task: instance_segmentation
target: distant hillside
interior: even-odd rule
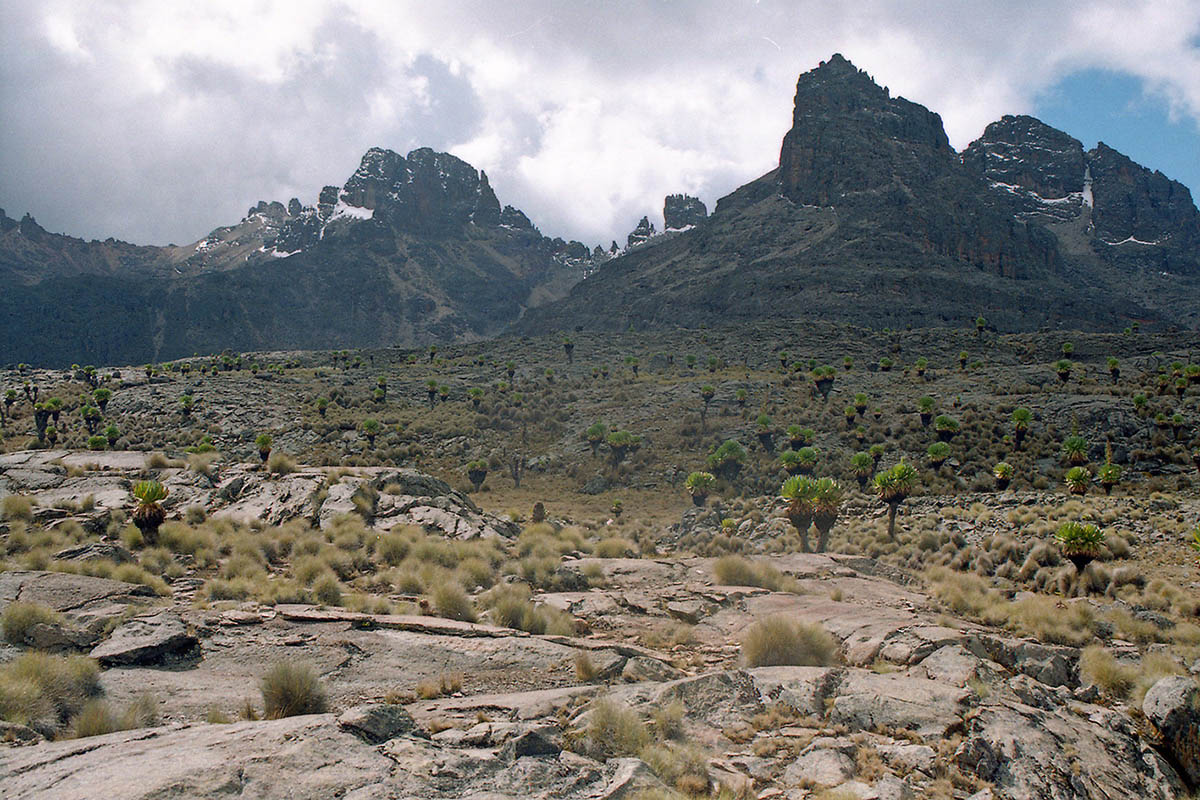
[[[187,246],[143,247],[112,240],[90,242],[44,231],[30,216],[18,221],[0,215],[0,361],[53,365],[80,363],[134,363],[223,350],[353,347],[477,339],[496,334],[531,305],[561,296],[604,254],[592,255],[582,244],[544,237],[521,211],[500,204],[485,175],[451,155],[420,148],[405,157],[387,150],[371,149],[343,187],[325,186],[315,206],[259,202],[238,224],[216,229],[201,241]]]

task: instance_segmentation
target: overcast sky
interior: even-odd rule
[[[953,145],[961,149],[1004,113],[1036,113],[1092,146],[1101,139],[1145,164],[1200,190],[1200,3],[1195,0],[1054,2],[967,2],[568,2],[337,2],[314,0],[86,2],[0,0],[0,204],[11,217],[30,211],[47,229],[90,238],[116,237],[139,243],[191,242],[216,226],[237,222],[258,199],[314,202],[321,185],[344,183],[368,147],[446,149],[487,172],[501,201],[523,208],[544,233],[596,243],[623,237],[644,213],[660,221],[663,195],[679,190],[698,195],[712,208],[718,197],[776,166],[781,138],[789,126],[796,77],[838,51],[884,86],[941,114]]]

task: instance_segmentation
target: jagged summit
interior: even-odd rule
[[[781,143],[779,167],[719,200],[714,214],[675,238],[654,237],[655,246],[630,248],[579,285],[563,301],[527,313],[516,327],[524,333],[551,330],[566,318],[585,327],[616,329],[691,326],[747,319],[809,315],[880,327],[968,322],[981,312],[1002,329],[1026,330],[1049,325],[1118,329],[1131,323],[1200,324],[1200,295],[1193,279],[1200,276],[1200,224],[1187,189],[1101,145],[1087,153],[1076,139],[1029,116],[1006,116],[961,154],[951,148],[939,114],[891,93],[838,53],[797,79],[792,125]]]
[[[343,186],[323,186],[314,204],[260,200],[235,224],[216,228],[200,241],[185,246],[141,247],[113,241],[89,242],[43,231],[30,217],[17,222],[0,217],[0,278],[9,290],[0,295],[0,350],[13,359],[36,363],[84,361],[137,362],[202,351],[418,344],[494,335],[528,308],[558,297],[609,255],[595,256],[584,244],[544,236],[521,210],[500,203],[485,173],[452,155],[421,147],[405,155],[373,146]],[[81,291],[88,292],[89,302],[75,301]]]

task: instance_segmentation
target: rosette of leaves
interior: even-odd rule
[[[1091,472],[1084,466],[1076,466],[1068,470],[1064,477],[1064,483],[1067,487],[1070,493],[1081,496],[1086,494],[1092,479]]]
[[[154,546],[157,541],[158,531],[165,518],[165,513],[159,502],[168,497],[169,491],[162,483],[155,481],[139,481],[132,487],[132,494],[138,501],[132,514],[134,524],[140,530],[147,545]]]
[[[1072,362],[1067,359],[1060,359],[1055,364],[1054,369],[1061,382],[1065,383],[1069,379],[1073,366]]]
[[[890,469],[877,473],[874,479],[874,487],[878,498],[888,506],[888,529],[889,537],[894,539],[894,530],[895,520],[899,507],[913,492],[919,479],[919,474],[916,469],[902,461]]]
[[[1062,524],[1055,533],[1055,537],[1058,542],[1063,556],[1072,562],[1076,568],[1077,573],[1081,573],[1092,560],[1099,557],[1104,538],[1102,532],[1094,525],[1081,523],[1074,521],[1069,521]]]
[[[584,437],[588,443],[591,449],[593,457],[597,456],[599,447],[605,440],[608,433],[607,427],[602,421],[597,421],[587,428],[584,433]]]
[[[1073,434],[1064,439],[1061,449],[1062,457],[1068,464],[1077,466],[1086,464],[1088,460],[1088,444],[1085,438],[1077,434]]]
[[[786,515],[799,534],[803,552],[809,552],[808,530],[812,526],[815,511],[816,489],[816,480],[806,476],[799,475],[788,478],[780,487],[780,497],[788,502]]]
[[[740,471],[747,457],[744,447],[734,440],[727,440],[710,453],[707,460],[708,467],[717,475],[727,480],[735,478]]]
[[[479,491],[488,473],[488,463],[484,460],[481,459],[472,461],[467,464],[467,476],[475,491]]]
[[[927,449],[927,455],[931,463],[935,469],[940,468],[949,457],[951,453],[950,446],[941,440],[930,445]]]
[[[812,520],[820,534],[817,548],[817,552],[825,552],[828,544],[829,535],[838,517],[844,493],[840,485],[831,478],[825,477],[815,481],[813,486],[812,507],[813,514]]]
[[[853,455],[850,460],[851,469],[861,488],[865,488],[866,483],[869,479],[872,471],[875,467],[875,463],[869,452],[858,452]]]
[[[801,461],[798,452],[794,450],[789,449],[782,452],[779,457],[779,465],[790,475],[796,475],[800,474]]]
[[[917,407],[921,422],[923,427],[928,427],[932,420],[935,407],[935,401],[932,396],[926,395],[918,399],[917,403]]]
[[[641,437],[624,430],[610,432],[606,438],[606,443],[610,449],[614,465],[622,462],[630,452],[639,448],[641,441]]]
[[[691,496],[694,504],[698,507],[704,506],[706,499],[715,487],[717,478],[712,473],[701,471],[696,471],[689,474],[685,481],[685,487]]]
[[[255,440],[255,444],[258,450],[261,459],[264,463],[268,460],[273,444],[272,437],[266,433],[260,433]]]
[[[937,433],[939,440],[946,442],[950,441],[960,430],[960,425],[958,421],[951,416],[942,414],[936,417],[934,421],[934,427]]]
[[[1014,474],[1014,469],[1012,465],[1006,462],[1002,461],[993,466],[993,474],[997,489],[1001,491],[1005,490],[1009,485]]]

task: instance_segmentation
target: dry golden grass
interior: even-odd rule
[[[748,667],[793,665],[798,666],[831,666],[840,661],[840,646],[838,640],[816,623],[797,623],[783,616],[775,616],[760,621],[751,626],[744,635],[741,643],[743,660]]]

